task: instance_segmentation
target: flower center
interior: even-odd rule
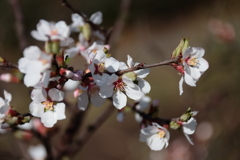
[[[100,87],[95,85],[90,85],[88,89],[88,92],[90,96],[91,96],[99,92],[100,91]]]
[[[120,80],[117,81],[113,83],[115,85],[114,89],[117,90],[119,90],[123,92],[125,91],[125,88],[123,88],[127,85],[125,83]]]
[[[94,74],[100,74],[101,75],[105,70],[106,69],[104,63],[100,63],[98,64],[94,64],[96,69]]]
[[[58,31],[55,29],[53,30],[51,30],[50,35],[53,35],[51,36],[56,35],[58,34]]]
[[[46,101],[41,103],[44,105],[44,109],[47,110],[52,110],[53,112],[54,109],[53,104],[54,106],[54,102]]]
[[[165,133],[162,129],[161,131],[159,131],[157,136],[161,138],[165,137]]]
[[[186,59],[187,64],[189,64],[191,66],[196,66],[200,63],[198,63],[199,61],[195,58],[197,57],[192,57],[191,59],[190,57]]]

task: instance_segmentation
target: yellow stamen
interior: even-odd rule
[[[194,57],[190,58],[187,62],[189,65],[193,66],[197,66],[198,64],[198,60],[195,58],[197,57]]]
[[[43,104],[45,109],[48,110],[54,110],[53,106],[54,102],[46,101],[41,103]]]
[[[157,136],[161,138],[165,137],[165,133],[162,129],[161,131],[159,131]]]

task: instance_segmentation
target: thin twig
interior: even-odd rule
[[[119,71],[115,74],[120,75],[121,75],[125,73],[134,71],[142,69],[151,68],[159,66],[168,65],[172,63],[176,63],[178,60],[178,58],[174,58],[176,59],[172,59],[161,62],[156,63],[152,64],[147,64],[149,65],[142,63],[141,63],[131,68],[126,69],[121,71]]]
[[[87,127],[87,129],[83,135],[77,139],[73,145],[69,147],[67,155],[71,157],[73,157],[77,152],[81,151],[81,150],[83,147],[100,127],[110,116],[111,114],[115,109],[115,107],[111,104],[92,124]]]
[[[4,63],[0,63],[0,67],[11,68],[18,69],[18,66],[14,64],[12,64],[8,62],[2,62]]]
[[[111,47],[111,52],[112,50],[116,45],[117,44],[123,29],[128,15],[131,2],[131,0],[122,0],[121,3],[120,8],[119,15],[115,23],[109,43]]]
[[[26,37],[25,30],[24,19],[21,8],[19,0],[10,0],[9,2],[11,5],[12,6],[15,18],[16,22],[15,20],[15,24],[17,35],[18,40],[20,47],[20,49],[23,50],[28,46],[28,42]]]
[[[62,6],[64,6],[71,10],[73,13],[78,13],[83,19],[86,23],[89,23],[93,30],[97,30],[104,34],[105,36],[106,32],[106,31],[99,26],[95,24],[90,20],[86,17],[87,16],[75,8],[66,0],[58,0],[61,2]]]

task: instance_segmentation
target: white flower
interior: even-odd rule
[[[189,135],[191,135],[195,132],[197,124],[197,123],[195,118],[191,117],[187,122],[182,122],[182,126],[183,132],[185,136],[189,142],[189,143],[193,145],[194,144],[190,138]],[[194,112],[191,112],[192,116],[194,116],[198,113],[196,111],[192,111]]]
[[[38,24],[37,25],[37,30],[32,31],[31,34],[34,38],[40,41],[48,41],[49,39],[52,40],[63,40],[69,37],[70,31],[70,27],[66,25],[67,24],[63,21],[60,21],[56,23],[51,22],[49,23],[48,21],[44,20],[40,20]]]
[[[72,14],[72,20],[73,22],[71,26],[71,30],[76,32],[80,32],[80,28],[84,26],[85,23],[83,17],[78,14],[74,13],[76,14]],[[99,12],[94,13],[90,18],[90,21],[92,21],[92,23],[99,25],[102,21],[102,13],[98,11]]]
[[[19,69],[21,72],[26,74],[24,78],[24,84],[28,87],[37,85],[40,81],[43,75],[43,73],[47,71],[47,69],[49,69],[51,65],[51,61],[52,57],[51,55],[48,55],[43,52],[36,46],[31,46],[23,50],[24,57],[19,59],[18,63],[19,67]],[[46,85],[46,83],[45,79],[43,83]],[[45,73],[48,74],[50,73]]]
[[[209,65],[207,61],[203,58],[202,58],[205,52],[204,48],[190,47],[186,49],[185,49],[183,53],[182,59],[184,70],[184,71],[183,75],[179,83],[180,95],[183,93],[183,89],[182,85],[184,80],[188,85],[192,86],[196,86],[196,84],[195,84],[203,73],[208,69]]]
[[[83,110],[82,111],[86,110],[87,106],[88,106],[89,100],[89,98],[91,102],[94,106],[98,107],[102,106],[105,101],[106,100],[99,95],[99,90],[100,90],[99,86],[96,85],[96,83],[92,82],[88,83],[82,83],[79,87],[82,91],[83,92],[79,95],[78,102],[78,106],[79,110]]]
[[[138,85],[142,91],[142,92],[146,94],[150,92],[151,88],[150,84],[146,81],[142,78],[144,78],[148,75],[150,71],[148,67],[147,69],[142,69],[134,71],[133,71],[136,77],[135,76]],[[128,55],[127,66],[124,62],[120,62],[120,65],[119,70],[123,70],[134,67],[135,66],[139,64],[140,63],[134,63],[132,58]]]
[[[143,95],[142,91],[140,89],[137,85],[132,82],[132,80],[123,75],[123,76],[120,77],[114,74],[113,74],[110,76],[106,74],[102,75],[103,83],[100,87],[100,91],[99,93],[101,97],[106,98],[113,96],[113,104],[117,109],[121,109],[126,106],[127,100],[127,96],[132,99],[135,100],[139,100]]]
[[[161,126],[156,123],[152,123],[152,126],[149,126],[145,128],[141,129],[140,140],[142,142],[146,142],[147,144],[150,148],[152,150],[158,151],[163,149],[165,146],[165,149],[168,145],[168,143],[170,136],[170,135],[167,129]]]
[[[53,127],[53,125],[58,121],[56,120],[61,120],[66,118],[65,113],[65,104],[63,103],[55,103],[63,100],[64,94],[63,92],[58,90],[58,89],[53,88],[48,91],[48,94],[47,93],[45,89],[41,88],[35,88],[37,89],[33,89],[31,95],[32,100],[33,100],[29,106],[31,114],[34,116],[39,117],[41,118],[41,122],[43,123],[45,127]],[[50,99],[48,99],[48,95],[50,97]]]
[[[147,96],[143,96],[139,101],[137,105],[136,104],[136,109],[140,111],[143,111],[148,107],[151,100],[151,98]],[[142,121],[142,117],[137,113],[135,113],[135,118],[137,122],[141,122]]]
[[[12,95],[6,91],[4,89],[4,99],[5,97],[4,101],[2,97],[0,97],[0,123],[2,123],[6,115],[6,112],[9,110],[10,106],[10,102],[12,99]]]
[[[92,60],[92,62],[88,67],[92,74],[92,76],[95,82],[99,85],[102,85],[98,83],[102,83],[102,75],[105,70],[111,73],[113,73],[117,71],[119,67],[119,61],[112,57],[108,58],[107,59],[105,52],[104,54],[103,50],[98,50],[95,56]]]
[[[43,145],[40,144],[35,146],[31,146],[28,148],[28,152],[32,159],[35,160],[43,160],[47,157],[47,153],[45,147]]]

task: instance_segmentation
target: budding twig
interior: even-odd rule
[[[121,71],[119,71],[115,74],[120,75],[121,75],[125,73],[134,71],[142,69],[151,68],[159,66],[168,65],[172,63],[176,63],[178,60],[178,58],[174,58],[176,59],[172,59],[161,62],[156,63],[152,64],[147,64],[149,65],[142,63],[141,63],[131,68],[126,69]]]
[[[18,66],[14,64],[12,64],[8,62],[2,62],[4,63],[0,63],[0,67],[11,68],[18,69]]]

